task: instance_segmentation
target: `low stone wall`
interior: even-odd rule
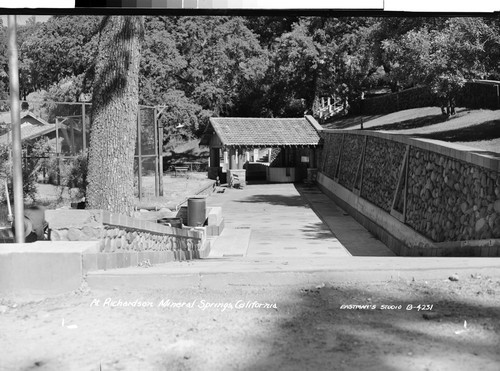
[[[327,187],[337,184],[379,208],[379,213],[386,213],[424,237],[434,244],[450,243],[460,247],[475,245],[482,246],[474,241],[481,241],[492,246],[500,243],[500,155],[466,147],[437,141],[414,139],[405,136],[365,131],[324,130],[324,144],[321,174],[332,181]],[[396,229],[398,224],[388,223],[388,229],[393,224]],[[336,148],[332,146],[340,143],[340,147]],[[447,249],[454,249],[450,244]],[[339,188],[335,186],[337,194]]]
[[[176,260],[193,259],[207,256],[209,251],[209,245],[206,238],[206,232],[204,228],[173,228],[142,219],[138,219],[118,214],[114,214],[100,210],[46,210],[46,218],[51,229],[51,241],[91,241],[96,240],[100,241],[99,252],[104,254],[115,253],[128,253],[132,252],[139,253],[147,252],[154,253],[167,253],[164,260],[168,260],[168,256],[172,256]],[[162,260],[158,254],[157,263]]]

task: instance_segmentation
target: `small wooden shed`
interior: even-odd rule
[[[232,183],[234,173],[240,181],[253,180],[266,180],[270,182],[293,182],[300,181],[308,176],[308,169],[316,168],[316,150],[320,144],[320,132],[322,128],[312,116],[307,116],[300,118],[211,118],[199,145],[210,146],[210,161],[208,173],[210,180],[219,177],[222,182]]]

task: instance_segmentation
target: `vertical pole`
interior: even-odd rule
[[[76,155],[76,148],[74,130],[74,123],[72,119],[69,120],[71,126],[70,127],[70,133],[71,147],[71,151],[73,156]]]
[[[86,133],[86,118],[85,103],[83,103],[82,106],[82,130],[83,146],[83,150],[86,150],[87,146]]]
[[[209,159],[209,167],[215,167],[215,149],[211,147],[210,146]]]
[[[159,182],[159,159],[158,161],[159,152],[158,133],[156,111],[156,106],[153,110],[154,122],[153,121],[154,127],[154,132],[155,154],[155,197],[159,197],[159,187],[160,189]]]
[[[57,185],[60,185],[60,162],[59,151],[60,153],[59,144],[59,133],[58,126],[59,128],[58,122],[59,124],[59,120],[56,116],[55,126],[56,136],[56,153],[57,173]]]
[[[245,162],[246,156],[245,158],[245,153],[243,149],[240,149],[239,153],[238,154],[238,169],[243,169]]]
[[[159,172],[160,176],[159,181],[159,195],[163,197],[163,127],[159,125],[159,161],[160,159],[159,166]]]
[[[232,170],[236,169],[236,151],[234,147],[230,147],[229,152],[229,169]]]
[[[500,86],[498,85],[496,85],[496,89],[497,101],[497,108],[500,108]]]
[[[139,200],[143,199],[142,198],[142,154],[141,133],[140,112],[140,108],[138,108],[137,115],[137,137],[138,159],[138,192]]]
[[[9,68],[10,94],[11,115],[12,127],[12,149],[13,171],[14,214],[14,225],[16,232],[15,238],[17,243],[21,243],[25,242],[24,229],[24,201],[23,190],[22,167],[22,158],[21,137],[20,118],[19,85],[18,59],[16,33],[16,15],[8,15],[8,34]]]

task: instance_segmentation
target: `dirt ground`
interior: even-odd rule
[[[216,290],[202,289],[159,291],[110,291],[92,292],[83,285],[81,290],[71,294],[34,301],[2,299],[0,309],[0,370],[309,370],[500,370],[500,279],[469,275],[452,282],[446,277],[437,281],[393,281],[365,284],[322,282],[313,285],[229,286]]]

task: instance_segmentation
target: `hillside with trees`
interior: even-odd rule
[[[297,116],[314,111],[321,96],[338,96],[347,105],[355,103],[363,92],[380,87],[388,87],[394,91],[427,84],[441,100],[452,101],[457,91],[470,79],[500,79],[500,18],[348,17],[337,18],[284,16],[265,17],[207,16],[146,16],[139,75],[139,104],[166,106],[162,120],[167,141],[171,129],[181,122],[185,125],[180,134],[185,139],[199,136],[210,116],[243,116],[276,117]],[[101,20],[100,16],[53,16],[47,22],[38,23],[33,19],[18,28],[21,98],[28,99],[34,94],[47,100],[64,101],[83,101],[92,95]],[[6,43],[0,42],[0,98],[7,98],[8,74]],[[5,42],[6,26],[0,25],[0,36]]]

